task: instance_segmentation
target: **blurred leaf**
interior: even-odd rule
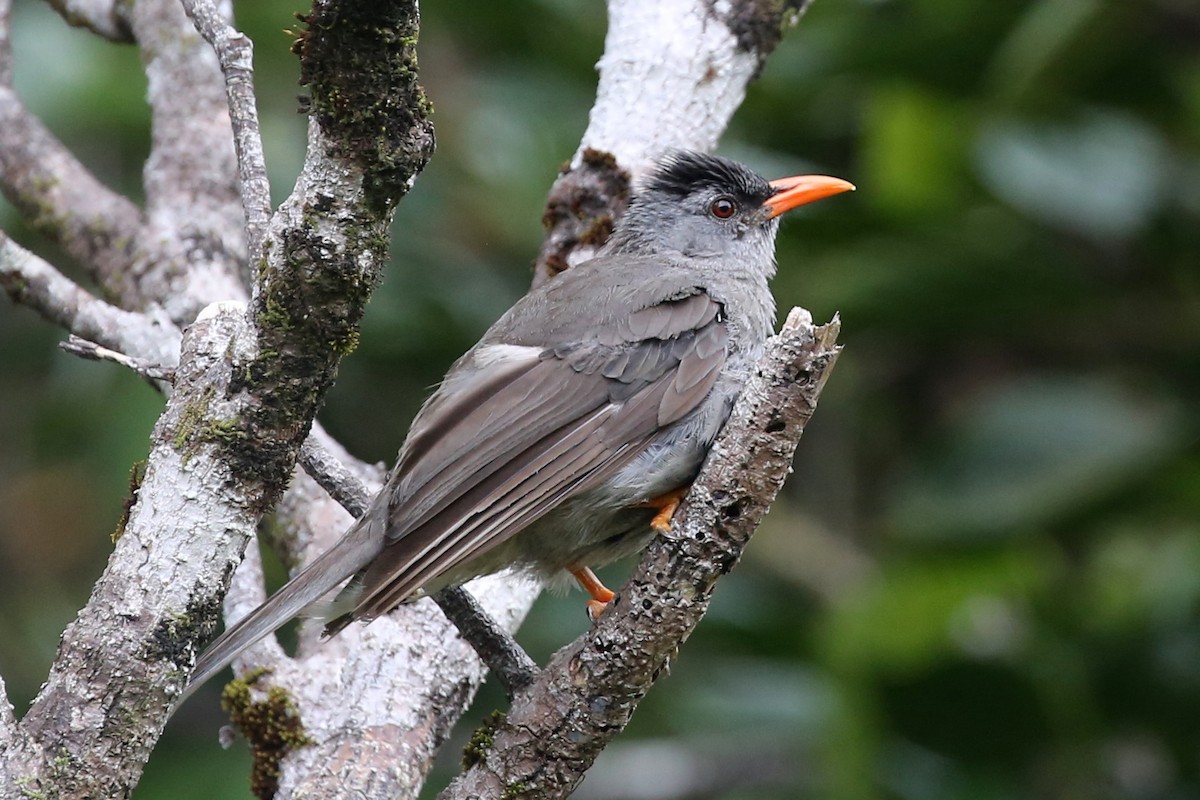
[[[1098,0],[1043,0],[1031,4],[1021,20],[1004,39],[991,67],[992,81],[1001,97],[1010,100],[1037,86],[1038,81],[1058,58],[1066,46],[1095,15],[1100,7]]]
[[[1186,623],[1200,606],[1200,529],[1193,522],[1166,527],[1159,525],[1149,529],[1135,523],[1121,526],[1100,542],[1088,560],[1082,588],[1083,612],[1081,616],[1087,628],[1112,635],[1125,631],[1135,632],[1170,624]]]
[[[1057,557],[1049,549],[1040,546],[926,560],[909,560],[888,564],[879,580],[856,593],[827,617],[820,637],[826,661],[837,671],[903,674],[926,668],[952,655],[1007,655],[1020,648],[1024,603],[1047,586],[1057,568]]]
[[[984,127],[978,143],[977,160],[982,179],[998,197],[1044,222],[1101,239],[1127,238],[1144,228],[1163,201],[1168,156],[1158,133],[1140,120],[1117,112],[1096,110],[1079,115],[1074,121],[1038,123],[999,119]]]
[[[861,181],[868,201],[890,216],[906,218],[937,214],[949,207],[959,198],[970,124],[961,106],[912,84],[894,83],[874,90],[868,108],[861,146],[863,165]]]
[[[1104,496],[1132,476],[1172,452],[1179,432],[1169,406],[1128,392],[1103,379],[1058,377],[1027,377],[993,387],[971,399],[945,433],[942,442],[933,446],[895,486],[889,524],[896,535],[924,539],[968,540],[972,537],[1006,535],[1078,510]]]

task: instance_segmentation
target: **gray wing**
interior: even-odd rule
[[[698,407],[713,386],[725,361],[729,333],[719,304],[698,286],[609,322],[589,338],[545,348],[513,347],[499,351],[486,348],[468,355],[417,418],[389,482],[389,527],[384,548],[363,574],[362,591],[352,616],[371,618],[387,612],[431,580],[497,546],[565,500],[601,484],[647,447],[657,432]],[[488,363],[469,365],[468,358]]]

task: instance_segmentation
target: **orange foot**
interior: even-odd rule
[[[689,490],[691,486],[684,486],[666,493],[661,496],[640,504],[643,507],[657,508],[658,512],[650,522],[651,527],[659,533],[665,533],[670,531],[674,513]]]
[[[616,595],[602,583],[589,567],[581,567],[570,571],[584,591],[588,592],[592,599],[587,602],[587,612],[590,619],[594,621],[602,615],[608,604]]]

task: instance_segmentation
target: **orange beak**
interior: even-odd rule
[[[777,192],[762,204],[768,211],[768,218],[773,218],[797,207],[841,193],[855,190],[856,186],[846,181],[835,177],[816,175],[804,175],[791,177],[770,181],[770,185]]]

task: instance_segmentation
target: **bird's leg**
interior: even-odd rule
[[[670,530],[674,513],[689,490],[691,486],[683,486],[638,505],[642,507],[657,508],[658,512],[650,522],[650,526],[659,533],[665,533]]]
[[[605,586],[589,567],[582,567],[569,569],[584,591],[588,592],[592,599],[587,602],[587,612],[590,619],[595,620],[602,615],[608,604],[614,598],[615,594]]]

